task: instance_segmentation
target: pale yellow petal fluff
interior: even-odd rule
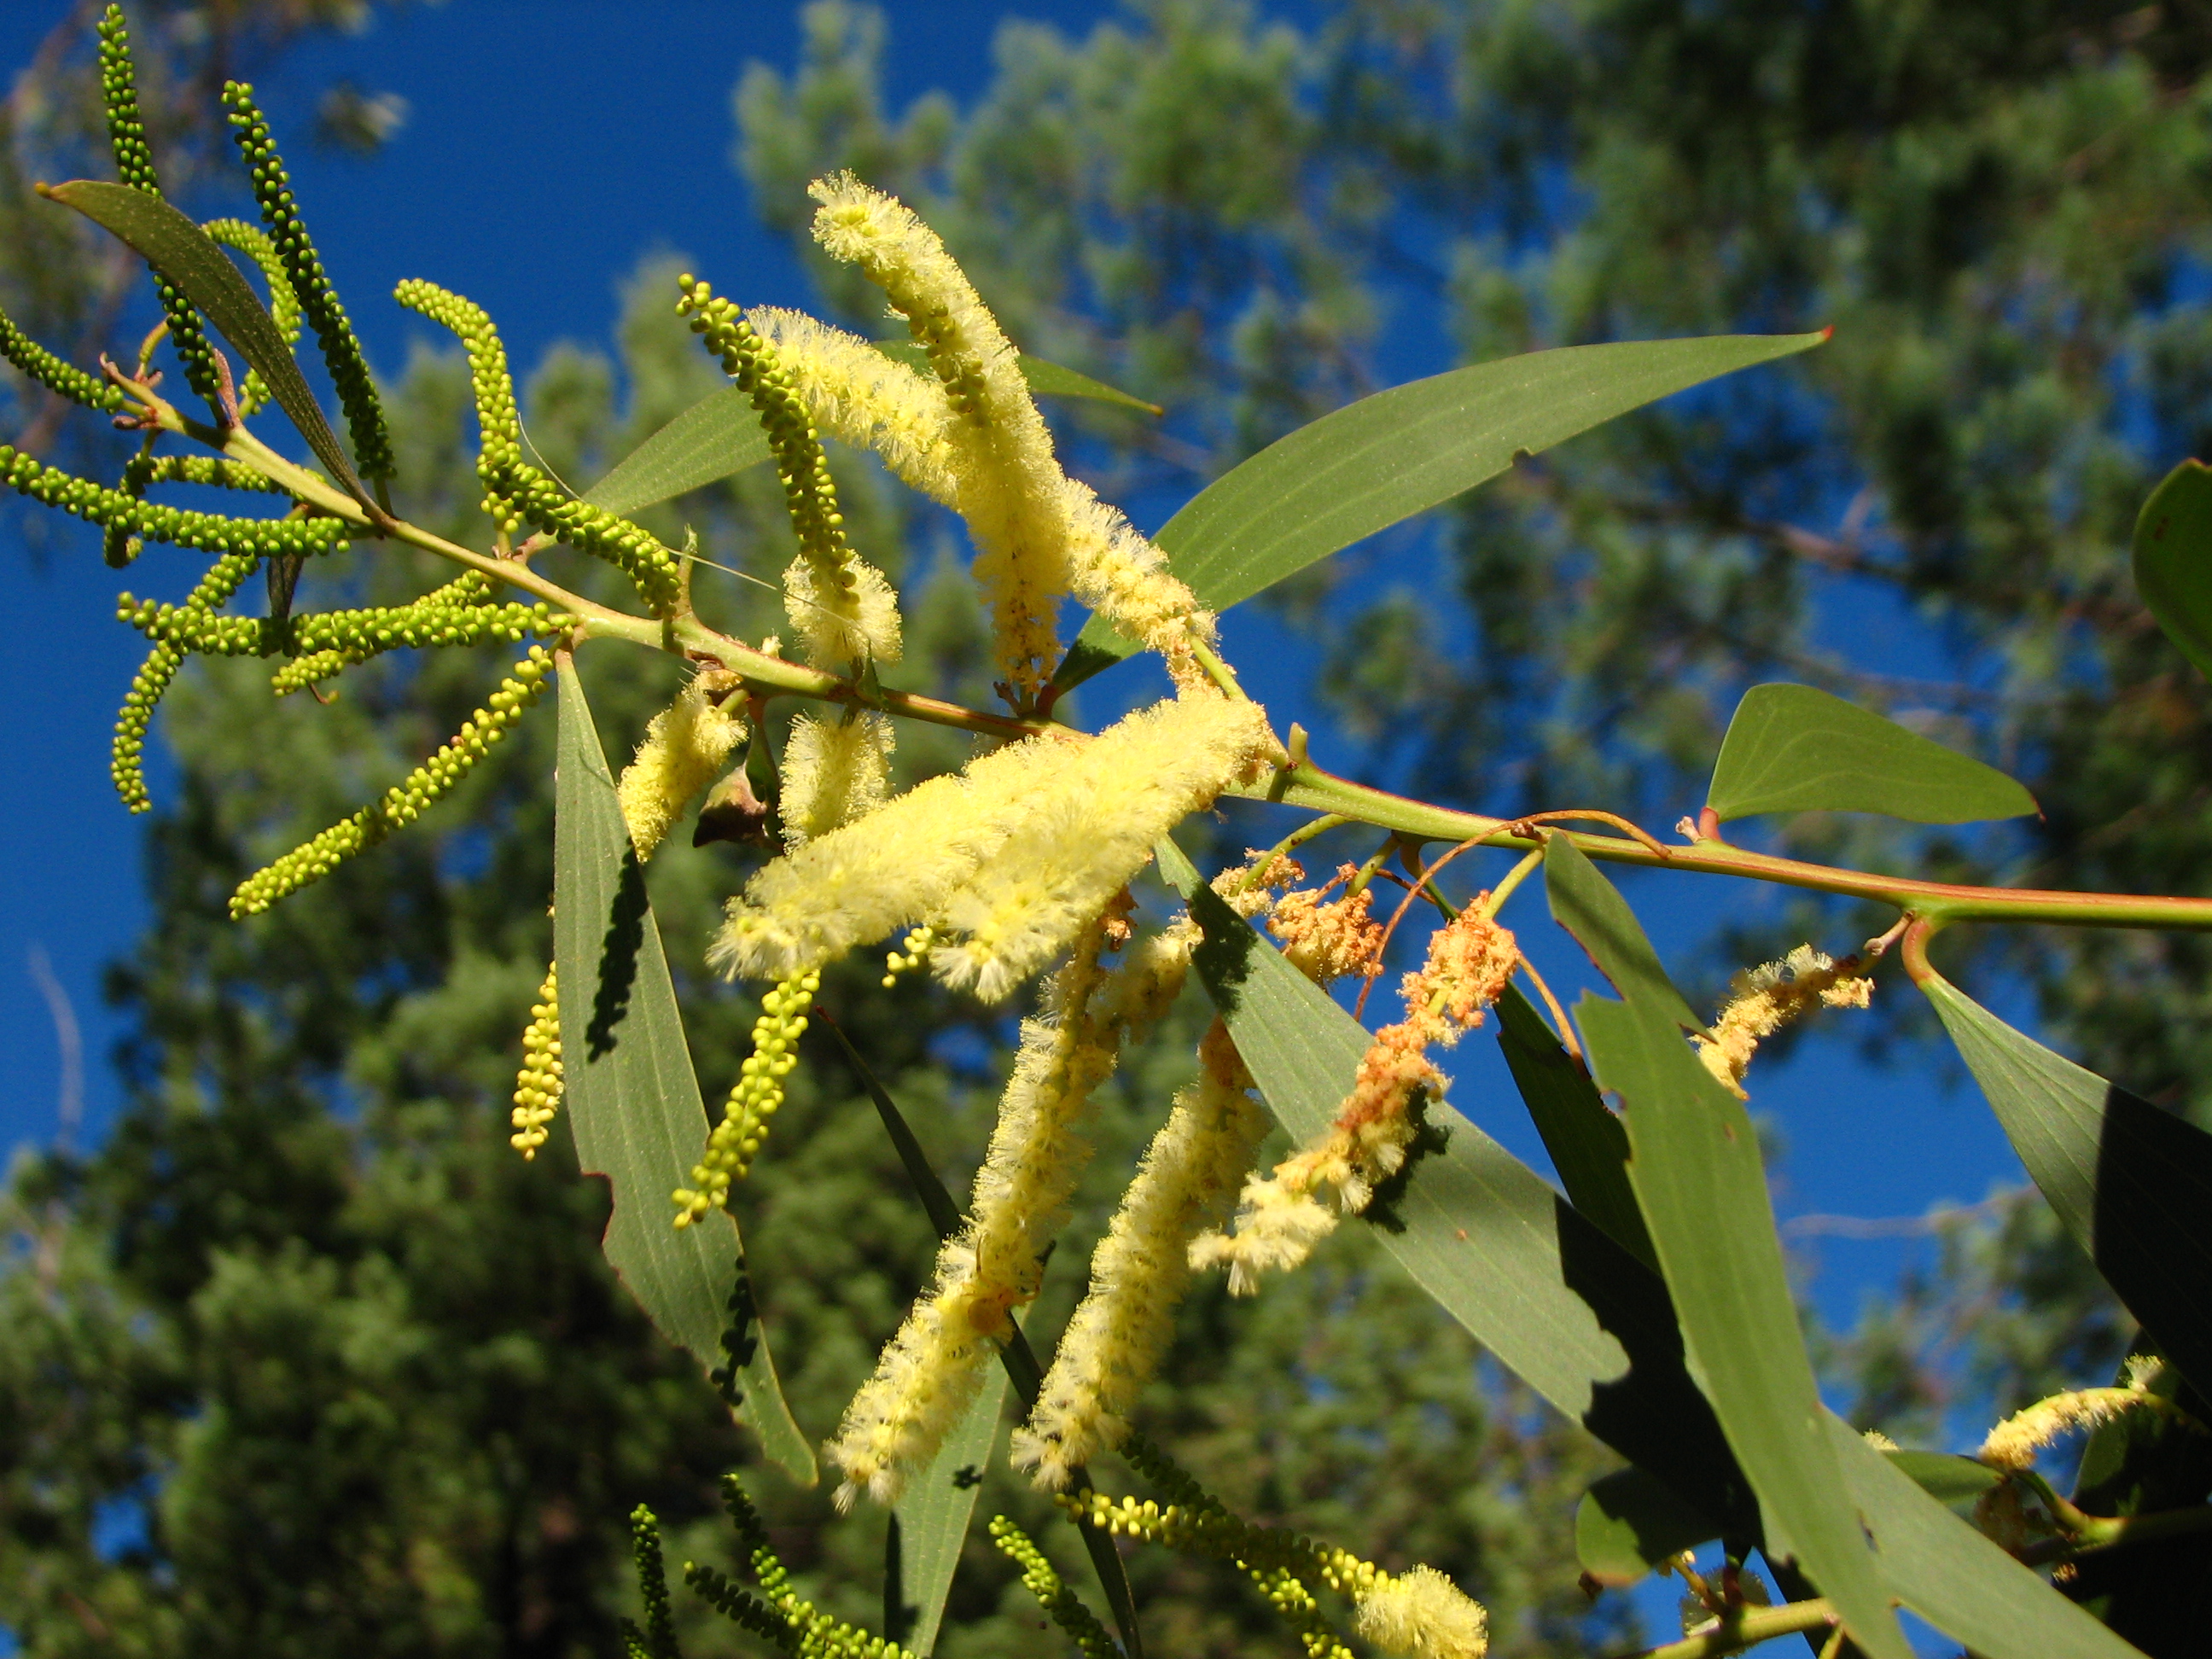
[[[1251,1079],[1218,1019],[1200,1044],[1200,1077],[1178,1096],[1168,1122],[1154,1138],[1091,1263],[1090,1288],[1063,1334],[1030,1421],[1012,1436],[1012,1462],[1048,1488],[1063,1487],[1073,1469],[1120,1444],[1128,1428],[1123,1417],[1153,1375],[1173,1334],[1174,1315],[1191,1281],[1188,1242],[1204,1224],[1222,1213],[1273,1120],[1250,1095]]]
[[[1165,937],[1109,974],[1099,964],[1110,918],[1102,915],[1086,930],[1066,966],[1048,983],[1042,1017],[1024,1023],[1021,1042],[983,1164],[975,1177],[967,1226],[940,1247],[934,1279],[879,1357],[876,1371],[851,1402],[826,1455],[844,1477],[836,1498],[845,1507],[862,1491],[883,1504],[895,1501],[911,1472],[927,1464],[969,1402],[1015,1310],[1036,1297],[1043,1252],[1065,1218],[1066,1206],[1091,1150],[1077,1131],[1096,1088],[1114,1070],[1122,1042],[1164,1013],[1187,970],[1193,935]]]
[[[624,769],[617,785],[617,800],[640,860],[648,859],[690,801],[720,774],[726,759],[746,732],[734,676],[709,670],[693,678],[667,708],[653,718],[630,764]]]
[[[854,823],[882,805],[887,794],[889,758],[896,737],[890,718],[870,711],[855,710],[841,719],[822,720],[804,713],[794,719],[782,758],[780,810],[787,842],[794,846]]]
[[[1459,1590],[1449,1577],[1432,1567],[1419,1565],[1402,1575],[1379,1577],[1375,1587],[1359,1598],[1355,1626],[1358,1633],[1389,1653],[1407,1659],[1483,1659],[1487,1645],[1486,1614],[1481,1606]]]

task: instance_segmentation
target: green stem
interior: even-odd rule
[[[2212,929],[2212,899],[2085,893],[1949,884],[1824,866],[1708,842],[1656,848],[1628,838],[1557,830],[1590,858],[1631,865],[1749,878],[1864,899],[1911,912],[1934,924],[1966,921],[2013,921],[2112,927]],[[1528,850],[1540,844],[1534,836],[1515,831],[1522,820],[1500,818],[1432,805],[1338,777],[1308,761],[1230,793],[1329,812],[1427,839]]]
[[[1542,863],[1543,854],[1540,848],[1524,855],[1491,892],[1485,908],[1485,914],[1494,919],[1520,884]]]
[[[2023,1559],[2032,1565],[2041,1565],[2145,1542],[2212,1530],[2212,1505],[2130,1516],[2093,1517],[2075,1510],[2077,1531],[2073,1538],[2048,1540],[2023,1552]]]
[[[1249,891],[1261,876],[1271,868],[1278,860],[1285,857],[1306,842],[1347,821],[1340,817],[1325,814],[1295,830],[1265,854],[1255,860],[1237,888],[1239,892]]]
[[[1771,1607],[1746,1607],[1723,1619],[1717,1626],[1697,1635],[1644,1650],[1623,1659],[1715,1659],[1738,1653],[1768,1640],[1832,1626],[1838,1621],[1834,1609],[1826,1599],[1815,1599]]]

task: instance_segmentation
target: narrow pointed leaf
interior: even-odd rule
[[[1890,1607],[1887,1589],[1843,1489],[1842,1472],[1822,1426],[1817,1382],[1804,1350],[1753,1126],[1741,1103],[1703,1068],[1666,1012],[1644,1002],[1622,1003],[1585,993],[1577,1016],[1600,1084],[1622,1097],[1632,1151],[1630,1174],[1677,1310],[1692,1364],[1759,1498],[1765,1548],[1793,1561],[1836,1606],[1856,1643],[1875,1659],[1911,1659],[1911,1650]]]
[[[366,507],[374,506],[309,388],[273,319],[240,270],[196,222],[161,198],[118,183],[75,179],[42,192],[87,216],[143,257],[189,298],[254,369],[330,475]]]
[[[651,434],[582,495],[586,502],[623,517],[733,475],[769,459],[769,444],[748,393],[729,386],[698,401]]]
[[[1683,1552],[1692,1550],[1722,1535],[1719,1524],[1679,1497],[1669,1486],[1642,1469],[1632,1467],[1603,1477],[1593,1484],[1577,1505],[1574,1547],[1582,1571],[1601,1585],[1617,1588],[1634,1584]]]
[[[1617,889],[1565,835],[1549,836],[1544,865],[1547,896],[1553,919],[1582,945],[1594,963],[1627,1000],[1645,1005],[1685,1030],[1702,1030],[1702,1025],[1667,975],[1642,927]]]
[[[1951,823],[2035,814],[2038,805],[2026,788],[2002,772],[1823,691],[1806,686],[1771,684],[1754,686],[1742,697],[1724,738],[1710,787],[1707,805],[1723,821],[1765,813],[1826,810],[1873,812],[1918,823]]]
[[[1658,1262],[1626,1173],[1628,1146],[1625,1127],[1603,1102],[1586,1072],[1565,1050],[1518,988],[1509,983],[1497,1006],[1499,1047],[1573,1205],[1656,1272]]]
[[[2185,459],[2153,492],[2140,514],[2133,538],[2133,568],[2138,590],[2164,632],[2202,673],[2212,678],[2212,470],[2195,459]]]
[[[1077,371],[1024,354],[1019,355],[1019,365],[1029,389],[1036,395],[1081,398],[1109,403],[1158,416],[1164,416],[1164,409]],[[873,342],[879,352],[924,374],[933,374],[926,351],[918,343],[910,340]]]
[[[1827,338],[1820,332],[1790,336],[1735,336],[1573,347],[1532,353],[1460,369],[1374,394],[1297,429],[1228,472],[1183,507],[1155,537],[1173,570],[1212,610],[1226,609],[1302,568],[1504,472],[1519,455],[1532,455],[1632,410],[1718,376],[1805,350]],[[1138,648],[1101,619],[1092,619],[1054,677],[1064,688],[1079,683]]]
[[[2212,1136],[2036,1043],[1932,974],[1922,988],[1976,1079],[2027,1170],[2070,1234],[2169,1360],[2201,1391],[2212,1386]]]
[[[1441,1305],[1549,1402],[1740,1536],[1756,1536],[1759,1510],[1705,1400],[1686,1375],[1674,1311],[1660,1278],[1448,1107],[1430,1115],[1449,1134],[1444,1147],[1417,1158],[1398,1202],[1377,1220],[1377,1240]],[[1897,1472],[1841,1419],[1824,1414],[1848,1493],[1877,1540],[1891,1592],[1988,1659],[2130,1659],[2136,1650]],[[1157,848],[1162,873],[1188,900],[1206,937],[1194,964],[1279,1121],[1300,1140],[1325,1123],[1348,1088],[1367,1034],[1202,884],[1189,861],[1165,841]],[[1548,1224],[1529,1200],[1533,1189],[1553,1206]]]
[[[730,1303],[744,1272],[743,1246],[733,1217],[715,1210],[683,1231],[674,1227],[671,1193],[686,1182],[708,1128],[658,930],[592,720],[573,662],[560,668],[556,848],[556,933],[567,1115],[584,1172],[609,1179],[613,1209],[602,1245],[611,1267],[661,1333],[708,1370],[722,1366]],[[803,1486],[817,1479],[812,1448],[789,1414],[762,1323],[754,1316],[738,1351],[738,1417],[758,1434],[766,1454]]]
[[[994,1452],[1007,1382],[1004,1369],[994,1368],[963,1419],[945,1439],[933,1463],[910,1480],[893,1511],[894,1571],[886,1571],[887,1633],[923,1659],[933,1652],[945,1603],[970,1523],[983,1474]]]
[[[1722,1538],[1721,1525],[1644,1470],[1632,1467],[1599,1479],[1586,1492],[1577,1508],[1575,1535],[1577,1555],[1583,1571],[1603,1585],[1629,1586],[1659,1569],[1676,1555]],[[1953,1507],[1972,1503],[1998,1482],[1998,1473],[1974,1459],[1937,1452],[1884,1449],[1880,1454],[1936,1501]]]

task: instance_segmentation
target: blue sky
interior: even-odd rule
[[[395,366],[425,325],[382,298],[400,276],[425,276],[487,306],[523,369],[558,337],[604,343],[617,313],[617,284],[644,253],[680,248],[746,300],[804,305],[809,295],[797,262],[759,228],[733,167],[730,92],[748,58],[789,67],[799,42],[795,6],[663,3],[647,7],[450,0],[381,15],[362,33],[315,41],[258,87],[281,137],[306,130],[317,90],[340,76],[406,98],[412,115],[382,155],[362,161],[288,143],[301,200],[376,362]],[[41,1141],[54,1133],[63,1075],[54,1020],[27,963],[32,950],[45,951],[85,1033],[89,1128],[94,1133],[118,1100],[105,1054],[119,1031],[97,994],[101,965],[125,953],[144,923],[138,826],[117,805],[106,775],[108,726],[143,646],[112,618],[117,580],[82,536],[39,567],[15,549],[0,555],[0,602],[35,624],[0,662],[5,767],[19,805],[0,818],[0,1146]],[[1859,1063],[1843,1030],[1756,1073],[1757,1106],[1774,1117],[1789,1147],[1776,1183],[1783,1215],[1910,1216],[1941,1202],[1974,1202],[2020,1170],[1977,1094]],[[1084,31],[1117,9],[1097,0],[1006,5],[986,0],[890,5],[890,94],[896,106],[932,88],[970,99],[988,79],[994,27],[1009,15]],[[1890,1282],[1910,1243],[1825,1238],[1807,1250],[1811,1290],[1830,1319],[1847,1323],[1863,1296]],[[1262,617],[1232,616],[1228,641],[1282,723],[1297,718],[1322,733],[1316,753],[1332,757],[1325,723],[1300,691],[1301,654],[1283,652]],[[1540,1157],[1490,1044],[1476,1042],[1455,1054],[1456,1103],[1531,1160]],[[1685,950],[1709,924],[1722,892],[1712,878],[1643,877],[1628,884],[1664,945]],[[1534,886],[1514,919],[1561,994],[1587,976],[1578,952],[1550,927]],[[21,0],[0,11],[0,64],[20,64],[64,4]],[[1849,630],[1894,641],[1895,629]]]

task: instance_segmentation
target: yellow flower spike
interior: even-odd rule
[[[1134,714],[1088,741],[1044,732],[977,758],[961,775],[934,778],[890,801],[860,822],[811,839],[762,869],[732,902],[708,959],[726,972],[753,979],[780,979],[921,922],[966,935],[933,948],[932,967],[950,983],[994,1000],[1050,960],[1142,866],[1154,841],[1183,817],[1208,805],[1272,744],[1261,709],[1202,690]]]
[[[532,1018],[523,1036],[525,1056],[513,1098],[511,1144],[530,1161],[550,1136],[546,1127],[556,1115],[564,1087],[557,993],[557,964],[550,964],[531,1012]]]
[[[2024,1471],[2033,1468],[2038,1453],[2067,1434],[2100,1425],[2134,1409],[2148,1409],[2187,1421],[2172,1402],[2137,1385],[2068,1391],[2046,1399],[2013,1414],[1992,1430],[1977,1455],[1983,1463],[2005,1471]]]
[[[692,678],[667,708],[653,717],[643,739],[617,782],[617,799],[639,860],[647,860],[690,802],[720,775],[731,753],[747,734],[735,675],[708,670]]]
[[[884,714],[854,709],[842,719],[824,720],[803,713],[794,718],[782,760],[781,813],[787,840],[793,847],[858,820],[881,805],[887,796],[889,758],[896,739],[892,722]]]
[[[1799,945],[1784,958],[1736,975],[1730,999],[1714,1022],[1711,1036],[1699,1035],[1693,1039],[1699,1057],[1710,1073],[1741,1098],[1745,1095],[1741,1081],[1761,1040],[1817,1006],[1864,1008],[1869,1005],[1873,981],[1856,975],[1858,959],[1851,956],[1840,963],[1808,945]]]
[[[1066,1328],[1028,1424],[1014,1431],[1011,1456],[1015,1467],[1032,1471],[1041,1486],[1063,1487],[1073,1470],[1118,1445],[1127,1431],[1124,1417],[1152,1376],[1172,1334],[1174,1314],[1193,1277],[1187,1250],[1193,1235],[1224,1210],[1272,1121],[1250,1095],[1251,1079],[1219,1019],[1201,1041],[1200,1079],[1178,1096],[1168,1121],[1153,1139],[1091,1263],[1090,1289]],[[1149,1500],[1141,1508],[1147,1521],[1158,1518],[1160,1508]]]
[[[1189,643],[1212,641],[1212,621],[1184,585],[1166,573],[1158,550],[1061,470],[1011,343],[934,232],[897,200],[842,173],[814,182],[816,239],[833,257],[856,264],[881,288],[928,355],[945,411],[941,429],[927,399],[854,354],[854,341],[789,332],[794,347],[821,351],[817,368],[794,381],[818,421],[848,421],[857,441],[880,444],[896,467],[904,459],[915,483],[962,514],[979,549],[974,571],[992,609],[998,660],[1017,706],[1034,706],[1060,653],[1053,620],[1060,598],[1071,591],[1166,657],[1180,684],[1194,672]]]
[[[1041,1017],[1027,1021],[984,1161],[975,1179],[968,1224],[940,1246],[933,1280],[880,1355],[875,1372],[854,1396],[826,1454],[844,1476],[836,1498],[846,1509],[863,1490],[879,1503],[895,1502],[911,1471],[927,1463],[966,1407],[1014,1310],[1034,1299],[1041,1280],[1042,1253],[1057,1231],[1091,1149],[1077,1131],[1097,1086],[1114,1072],[1121,1048],[1166,1010],[1187,973],[1194,929],[1135,951],[1115,970],[1102,968],[1103,948],[1118,912],[1096,917],[1078,939],[1069,961],[1046,985]]]

